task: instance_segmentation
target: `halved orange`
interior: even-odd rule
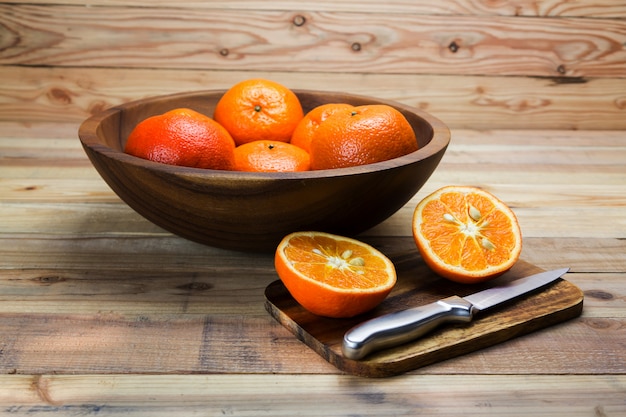
[[[316,315],[335,318],[352,317],[370,310],[377,306],[385,299],[396,283],[396,272],[393,263],[381,252],[367,244],[351,238],[321,232],[308,231],[289,234],[278,245],[275,256],[275,267],[280,278],[294,299],[306,309]]]
[[[426,264],[440,276],[461,283],[477,283],[497,277],[511,268],[519,259],[522,247],[522,236],[518,221],[514,213],[507,205],[490,193],[479,188],[471,186],[446,186],[429,195],[419,202],[414,212],[412,228],[416,244]]]

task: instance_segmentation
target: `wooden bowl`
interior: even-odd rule
[[[352,236],[371,228],[388,218],[411,199],[431,175],[442,158],[450,139],[450,132],[442,122],[427,113],[399,103],[362,96],[339,93],[294,90],[301,102],[305,112],[323,103],[340,102],[356,105],[385,103],[394,107],[403,113],[415,130],[419,146],[418,151],[392,160],[355,167],[294,173],[254,173],[212,170],[166,165],[131,156],[123,152],[127,136],[136,125],[145,118],[179,107],[188,107],[212,117],[215,105],[225,91],[202,91],[162,96],[135,101],[109,109],[84,121],[79,129],[79,137],[87,155],[101,176],[119,197],[142,216],[164,229],[190,240],[221,248],[251,251],[273,251],[284,236],[294,231],[313,230]]]

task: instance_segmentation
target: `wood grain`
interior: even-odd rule
[[[295,12],[287,11],[268,11],[109,7],[89,8],[70,6],[0,5],[0,13],[6,35],[0,53],[0,65],[168,68],[275,71],[369,72],[403,74],[523,75],[561,77],[624,77],[626,73],[626,22],[610,19],[544,18],[480,17],[344,12],[306,12],[303,24],[294,23]],[[464,29],[450,31],[451,27]]]
[[[566,0],[518,0],[503,2],[497,2],[485,0],[442,0],[435,2],[428,0],[392,0],[382,3],[377,0],[359,0],[358,10],[370,13],[405,13],[444,15],[496,15],[519,16],[565,16],[612,18],[626,17],[626,6],[620,0],[578,0],[574,2]],[[193,9],[278,10],[315,11],[335,11],[354,12],[355,6],[350,2],[335,2],[328,0],[308,0],[295,2],[290,0],[220,0],[203,1],[199,0],[183,0],[175,2],[175,7]],[[173,7],[171,0],[98,0],[88,3],[92,6],[160,7]],[[14,0],[13,4],[50,4],[50,0]],[[56,4],[84,5],[84,0],[64,0]]]
[[[0,3],[0,415],[14,416],[88,414],[104,416],[205,415],[334,415],[599,416],[626,416],[623,349],[626,344],[626,225],[623,214],[626,179],[623,162],[626,124],[626,77],[624,73],[624,31],[626,3],[619,0],[443,0],[277,1],[255,0],[94,0],[18,0]],[[568,279],[586,294],[582,317],[393,378],[373,381],[342,374],[275,321],[263,309],[263,289],[276,279],[269,257],[242,256],[188,242],[150,224],[121,202],[99,177],[80,148],[76,134],[80,122],[103,109],[138,98],[184,91],[225,88],[251,75],[275,79],[293,88],[344,91],[395,100],[432,112],[453,128],[452,147],[423,191],[451,183],[483,186],[512,204],[524,227],[524,259],[544,269],[572,266]],[[419,195],[388,221],[361,236],[408,269],[418,261],[406,222]]]
[[[621,78],[592,78],[579,83],[562,83],[558,79],[525,77],[379,74],[328,74],[320,72],[302,73],[254,71],[254,76],[264,77],[276,80],[292,88],[309,89],[323,89],[331,91],[342,91],[398,101],[429,112],[442,120],[453,129],[536,129],[599,130],[626,129],[626,82]],[[79,124],[88,117],[114,105],[151,96],[197,90],[222,89],[251,76],[251,72],[233,71],[73,68],[36,68],[0,66],[0,78],[15,81],[0,84],[0,121],[37,122],[51,123],[60,122]],[[545,132],[532,132],[546,136]]]
[[[350,411],[350,415],[368,416],[425,414],[435,416],[463,415],[473,417],[512,415],[519,416],[530,415],[582,417],[592,415],[622,415],[626,409],[622,403],[626,376],[574,375],[563,376],[553,375],[474,375],[468,383],[468,375],[420,375],[414,378],[395,378],[387,380],[362,381],[352,377],[337,378],[333,375],[244,375],[18,375],[0,376],[0,385],[6,387],[0,401],[15,416],[79,413],[96,413],[100,416],[135,415],[150,416],[173,412],[185,414],[257,416],[269,413],[278,416],[290,416],[296,413],[303,416],[340,415],[344,409]],[[186,405],[181,408],[181,397]]]
[[[382,4],[369,0],[359,3],[358,10],[349,2],[265,2],[256,0],[166,3],[136,0],[131,3],[118,1],[90,2],[91,9],[74,0],[57,3],[41,0],[33,2],[0,3],[0,78],[13,81],[0,85],[0,120],[41,121],[81,121],[107,107],[152,95],[210,88],[225,88],[252,74],[278,80],[293,88],[319,88],[362,94],[396,100],[432,112],[453,128],[489,129],[508,128],[561,129],[626,129],[625,36],[626,5],[614,0],[569,2],[560,0],[499,2],[472,0],[449,0],[438,2],[396,0]]]

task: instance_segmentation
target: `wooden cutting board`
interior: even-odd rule
[[[345,358],[340,351],[344,333],[355,325],[376,316],[425,304],[453,295],[465,296],[497,284],[517,279],[543,270],[521,259],[509,272],[493,281],[476,285],[465,285],[452,283],[437,276],[420,262],[410,265],[404,270],[398,270],[398,282],[388,298],[373,311],[351,319],[334,319],[319,317],[308,312],[294,300],[280,281],[273,282],[265,290],[265,306],[268,312],[299,339],[337,368],[349,374],[368,377],[383,377],[395,375],[497,344],[515,337],[579,316],[583,306],[583,292],[565,279],[560,279],[539,291],[502,306],[477,315],[472,323],[444,326],[413,342],[397,347],[374,353],[360,361]]]

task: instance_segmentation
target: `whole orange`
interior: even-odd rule
[[[359,106],[352,108],[337,110],[324,121],[320,125],[316,131],[311,142],[311,168],[315,170],[340,168],[367,164],[384,161],[405,155],[419,149],[415,134],[410,124],[400,112],[391,106],[380,104]]]
[[[209,117],[193,110],[185,108],[179,108],[143,120],[133,129],[128,138],[125,147],[125,152],[135,156],[153,161],[172,165],[221,170],[231,170],[234,166],[234,152],[235,144],[231,136],[225,128]]]
[[[223,95],[216,105],[213,116],[215,120],[225,127],[238,145],[257,140],[272,140],[284,142],[289,142],[292,134],[297,125],[304,116],[301,104],[295,93],[288,88],[276,82],[264,79],[250,79],[235,84]]]
[[[303,149],[308,152],[310,152],[310,144],[312,139],[320,124],[337,111],[343,109],[351,109],[355,107],[345,103],[328,103],[316,107],[305,114],[304,118],[299,123],[293,133],[291,139],[291,143]]]
[[[238,146],[235,150],[235,170],[241,171],[258,172],[285,172],[306,171],[310,169],[310,158],[308,153],[302,149],[292,144],[278,141],[261,140],[251,142]]]

